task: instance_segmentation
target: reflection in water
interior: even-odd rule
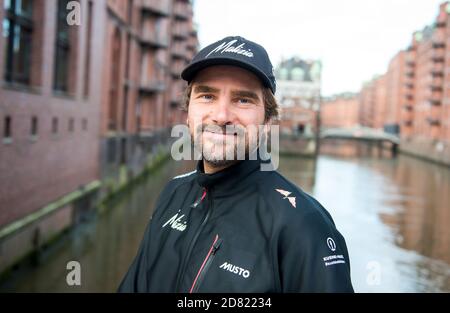
[[[309,169],[314,168],[315,161],[311,159],[297,159],[280,162],[280,171],[308,192],[312,193],[331,213],[338,228],[346,238],[352,262],[352,278],[356,292],[393,292],[450,291],[450,230],[446,227],[450,219],[450,169],[402,155],[395,159],[374,157],[372,151],[369,156],[359,153],[365,149],[358,149],[344,148],[344,157],[336,157],[340,150],[332,151],[334,156],[321,156],[316,163],[315,183],[311,184],[314,180],[305,180]],[[354,151],[359,157],[351,157],[350,151]]]
[[[450,169],[404,156],[395,159],[374,153],[363,155],[367,149],[344,148],[345,157],[337,156],[335,151],[327,150],[335,156],[321,156],[317,160],[305,158],[285,157],[280,158],[280,171],[307,192],[312,194],[330,211],[338,228],[346,239],[351,259],[352,275],[355,290],[361,292],[393,292],[450,291],[450,232],[446,226],[450,220]],[[137,250],[157,196],[167,181],[179,173],[190,171],[193,167],[193,163],[169,162],[109,208],[105,214],[94,218],[69,234],[42,257],[42,264],[36,269],[25,266],[0,286],[0,291],[99,291],[115,291]],[[82,274],[80,287],[69,287],[66,283],[66,263],[72,260],[80,261]]]
[[[152,213],[153,207],[159,194],[166,183],[173,177],[181,173],[192,170],[193,164],[170,162],[155,172],[149,175],[147,179],[122,198],[108,208],[106,213],[96,217],[81,226],[61,240],[47,254],[42,257],[41,264],[37,269],[26,267],[17,271],[9,280],[0,285],[0,291],[39,292],[75,292],[79,291],[100,292],[115,292],[120,282],[135,256],[145,228]],[[68,286],[66,282],[66,276],[69,272],[66,268],[66,264],[72,260],[80,262],[81,268],[81,286]]]

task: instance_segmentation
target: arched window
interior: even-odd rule
[[[302,68],[298,67],[294,67],[291,71],[291,79],[296,81],[300,81],[304,80],[304,70]]]

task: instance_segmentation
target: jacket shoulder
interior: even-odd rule
[[[183,185],[188,184],[194,181],[197,175],[197,172],[198,171],[194,170],[189,172],[181,174],[180,174],[171,178],[166,184],[164,188],[163,193],[166,192],[174,191],[179,187]]]
[[[161,212],[161,207],[164,207],[170,200],[175,193],[179,190],[185,188],[188,190],[190,185],[194,182],[197,175],[196,170],[176,176],[167,182],[160,194],[156,203],[154,217],[158,216],[158,213]]]
[[[290,221],[298,219],[302,219],[307,216],[314,215],[322,216],[326,223],[331,223],[334,227],[334,223],[330,214],[315,198],[304,191],[295,184],[276,171],[266,172],[265,177],[259,180],[260,182],[260,193],[266,202],[271,208],[277,216],[282,217],[285,221]]]

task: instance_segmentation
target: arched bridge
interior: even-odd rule
[[[352,128],[332,128],[322,129],[320,136],[321,139],[328,139],[326,138],[335,139],[343,139],[363,141],[370,142],[389,142],[396,146],[401,142],[398,136],[376,129],[365,127],[354,127]]]

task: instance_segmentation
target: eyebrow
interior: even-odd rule
[[[260,99],[256,93],[251,91],[241,90],[235,90],[237,91],[232,91],[232,96],[235,97],[240,97],[252,99],[255,101],[260,101]]]
[[[246,90],[233,90],[231,93],[233,97],[239,97],[252,99],[257,102],[260,101],[260,98],[255,92]],[[213,87],[205,85],[196,85],[198,86],[194,86],[193,92],[196,93],[219,93],[220,89]]]
[[[194,93],[219,93],[220,90],[216,88],[204,85],[198,85],[194,87]]]

